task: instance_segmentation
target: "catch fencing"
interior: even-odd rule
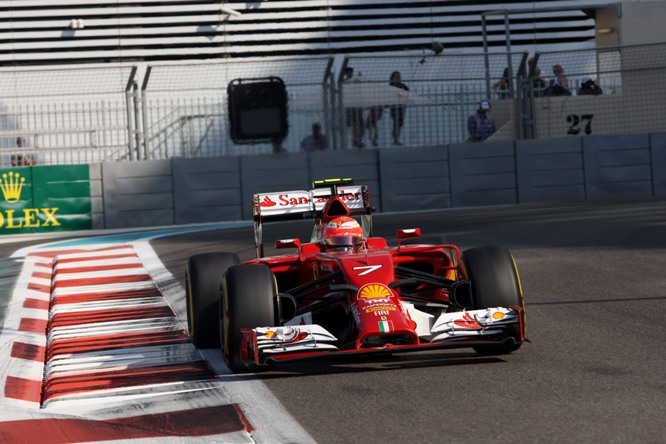
[[[0,151],[0,167],[15,166],[16,156],[30,156],[40,164],[70,164],[100,162],[108,160],[125,160],[129,158],[128,145],[128,103],[125,91],[136,70],[134,66],[117,66],[95,65],[86,67],[48,67],[34,68],[0,69]],[[24,148],[17,149],[17,138],[24,138]]]
[[[126,65],[99,65],[0,69],[0,166],[8,167],[19,154],[36,157],[38,164],[71,164],[150,159],[197,158],[269,153],[277,148],[270,143],[238,145],[230,137],[226,86],[233,80],[278,76],[285,82],[289,99],[289,132],[281,147],[288,152],[300,152],[300,141],[310,133],[313,121],[320,122],[332,150],[353,149],[352,130],[348,125],[347,110],[355,107],[363,113],[362,143],[369,149],[372,145],[367,125],[370,109],[382,109],[381,119],[377,123],[377,148],[393,148],[392,106],[406,106],[399,140],[404,147],[443,146],[467,141],[467,120],[482,99],[490,99],[497,130],[489,141],[643,133],[666,130],[666,92],[660,82],[666,75],[666,43],[587,50],[534,53],[495,53],[460,54],[448,52],[403,56],[356,56],[337,61],[331,57],[268,58]],[[549,82],[555,80],[554,65],[561,65],[567,78],[567,94],[555,93]],[[604,94],[584,95],[578,91],[583,79],[594,79]],[[392,72],[399,71],[410,92],[404,94],[388,84]],[[509,81],[505,89],[496,86],[507,69]],[[352,81],[344,78],[345,67],[355,68]],[[25,138],[25,148],[16,147],[17,138]]]
[[[646,133],[665,130],[666,90],[661,86],[666,75],[666,44],[645,45],[563,52],[536,53],[535,61],[546,70],[557,64],[565,68],[572,96],[541,95],[532,91],[527,93],[531,103],[523,108],[525,134],[524,138],[581,137],[592,134],[607,135]],[[584,80],[594,80],[602,90],[600,95],[582,95],[581,87]]]
[[[248,145],[236,145],[230,137],[228,113],[227,85],[234,80],[266,78],[272,76],[281,78],[287,86],[290,104],[304,97],[318,98],[307,107],[289,106],[289,130],[287,138],[282,142],[285,149],[293,151],[298,149],[301,138],[309,132],[313,121],[320,121],[324,127],[329,127],[331,119],[327,108],[321,102],[323,90],[329,88],[332,77],[332,59],[328,57],[313,57],[308,58],[294,58],[243,60],[190,64],[162,64],[149,66],[143,85],[137,97],[141,102],[141,125],[136,128],[137,149],[148,159],[159,159],[177,157],[194,158],[272,152],[273,146],[269,143],[260,143]]]

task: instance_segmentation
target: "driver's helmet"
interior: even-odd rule
[[[362,243],[364,236],[363,230],[356,220],[350,217],[342,216],[333,219],[324,225],[324,237],[323,242],[327,248],[337,251],[352,251],[354,246]]]

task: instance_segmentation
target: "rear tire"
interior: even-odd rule
[[[265,265],[246,264],[230,267],[223,282],[222,301],[220,308],[221,327],[220,335],[224,345],[223,350],[225,363],[234,372],[266,371],[270,367],[263,365],[245,365],[241,359],[242,328],[270,327],[278,325],[276,305],[277,293],[275,277],[272,271]]]
[[[516,265],[511,253],[507,250],[497,246],[485,246],[470,249],[465,251],[462,256],[463,263],[466,269],[468,277],[472,284],[472,292],[475,309],[499,307],[504,307],[508,308],[513,305],[523,307],[523,320],[522,324],[524,329],[524,302],[520,280]],[[497,355],[510,353],[520,348],[522,344],[521,339],[525,334],[516,326],[513,336],[516,342],[509,344],[478,345],[473,347],[476,352],[483,355]]]
[[[193,344],[196,348],[219,348],[221,344],[219,334],[219,314],[220,286],[224,275],[229,267],[239,264],[240,260],[235,253],[205,253],[192,256],[188,259],[186,273],[186,301],[188,328]]]

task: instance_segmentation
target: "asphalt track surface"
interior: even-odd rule
[[[595,202],[456,210],[395,215],[375,215],[375,235],[394,239],[397,228],[421,227],[425,235],[439,235],[462,249],[494,243],[511,249],[519,268],[526,301],[528,343],[512,355],[487,359],[465,350],[414,353],[362,361],[348,360],[282,365],[271,373],[241,376],[264,384],[309,434],[319,443],[429,443],[526,442],[663,443],[666,432],[666,239],[666,199],[625,202]],[[248,225],[231,229],[195,232],[156,239],[151,243],[161,261],[182,283],[187,256],[206,251],[235,251],[244,260],[254,256],[252,229]],[[277,238],[308,237],[311,225],[304,223],[278,223],[264,228],[267,245]],[[0,251],[6,258],[23,244],[0,244]],[[180,312],[185,303],[175,305]]]

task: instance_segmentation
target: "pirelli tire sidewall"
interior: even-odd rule
[[[193,255],[188,260],[186,270],[186,303],[188,328],[193,344],[196,348],[219,348],[221,345],[219,333],[219,311],[220,289],[224,275],[228,268],[241,262],[235,253],[219,252]]]
[[[276,312],[277,293],[275,276],[268,266],[256,264],[241,264],[228,269],[223,283],[220,308],[221,330],[220,334],[223,345],[223,354],[226,365],[234,372],[242,372],[267,370],[268,366],[258,365],[247,365],[241,361],[242,329],[247,328],[277,326]]]

